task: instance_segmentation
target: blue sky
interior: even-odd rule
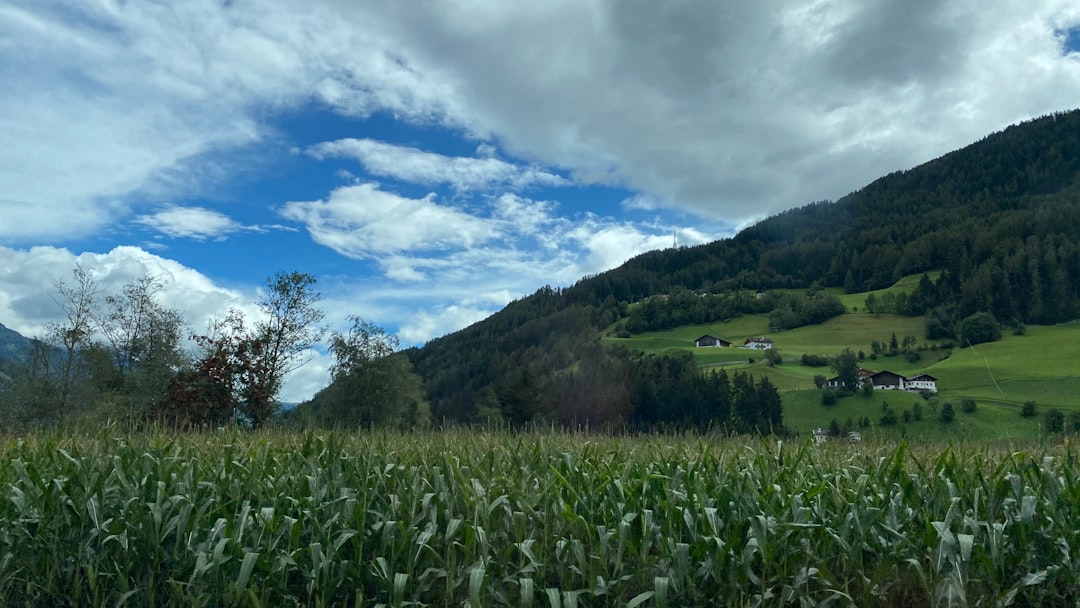
[[[460,328],[545,285],[567,285],[650,249],[710,242],[763,217],[807,202],[838,198],[886,173],[919,164],[1020,120],[1077,106],[1080,94],[1080,9],[1068,2],[844,0],[706,4],[562,0],[541,3],[234,0],[155,2],[8,0],[0,9],[0,173],[0,323],[34,335],[60,312],[50,298],[53,282],[67,277],[76,261],[91,269],[106,290],[147,272],[167,281],[164,302],[183,311],[195,329],[234,306],[253,316],[260,283],[275,270],[308,272],[318,277],[328,321],[338,329],[352,313],[383,325],[410,346]],[[287,384],[285,399],[302,399],[324,384],[329,361],[319,350]]]

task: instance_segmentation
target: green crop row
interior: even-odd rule
[[[1007,446],[790,445],[782,442],[701,437],[594,437],[565,434],[425,433],[225,433],[197,435],[32,436],[0,442],[0,596],[6,606],[673,606],[828,605],[887,606],[1076,605],[1080,600],[1080,491],[1073,445],[1032,445],[1026,452]]]

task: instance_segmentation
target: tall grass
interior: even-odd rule
[[[225,433],[197,435],[32,436],[0,442],[0,489],[0,597],[10,606],[571,606],[856,605],[860,606],[1075,605],[1080,599],[1080,491],[1074,445],[908,447],[892,445],[829,446],[701,437],[593,437],[562,434],[424,433]]]

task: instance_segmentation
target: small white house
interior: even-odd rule
[[[937,393],[936,378],[928,374],[922,374],[920,375],[911,377],[906,379],[904,384],[907,390],[917,391],[924,390]]]
[[[743,347],[755,350],[767,350],[773,348],[774,344],[771,339],[764,337],[750,337],[744,342]]]

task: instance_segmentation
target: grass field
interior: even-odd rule
[[[691,352],[702,367],[720,367],[767,376],[783,395],[785,423],[800,433],[827,426],[834,417],[842,425],[849,416],[856,421],[865,415],[875,422],[881,417],[880,402],[886,399],[899,414],[920,398],[914,395],[875,396],[865,401],[860,397],[846,398],[831,409],[823,407],[813,381],[814,374],[833,375],[829,368],[812,368],[798,365],[803,352],[832,356],[844,348],[871,353],[871,341],[887,342],[894,332],[900,340],[907,335],[917,336],[922,359],[910,363],[904,356],[868,358],[859,365],[875,371],[886,369],[906,376],[926,372],[938,378],[940,400],[958,404],[963,397],[975,399],[979,406],[974,414],[957,413],[955,422],[942,425],[928,409],[923,416],[935,419],[866,431],[870,436],[969,439],[1004,437],[1031,437],[1038,433],[1041,417],[1022,419],[1018,412],[1024,401],[1035,400],[1039,414],[1052,407],[1067,411],[1080,410],[1080,321],[1047,327],[1029,326],[1021,337],[1007,332],[1000,341],[967,348],[938,349],[933,342],[924,340],[924,319],[894,315],[844,314],[818,325],[769,334],[766,316],[747,315],[725,323],[685,326],[662,332],[649,332],[625,339],[607,338],[612,342],[655,354],[680,350]],[[747,337],[765,335],[772,338],[785,363],[772,368],[764,362],[762,353],[739,348],[695,348],[692,341],[705,333],[739,344]]]
[[[27,436],[0,441],[0,488],[0,597],[11,606],[714,606],[718,605],[947,606],[981,605],[1072,606],[1080,601],[1080,483],[1075,446],[1067,441],[897,444],[869,441],[856,445],[689,436],[612,437],[550,433],[511,435],[450,430],[439,434],[228,432],[188,435]]]

